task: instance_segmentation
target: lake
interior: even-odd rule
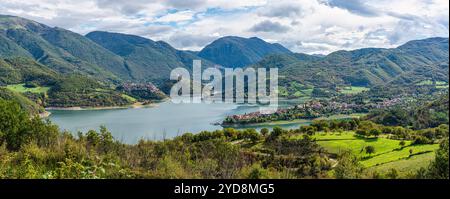
[[[75,135],[78,131],[85,132],[89,130],[98,130],[101,125],[105,126],[112,134],[116,139],[126,143],[137,143],[140,139],[155,140],[160,140],[164,138],[172,138],[187,132],[196,133],[205,130],[211,131],[223,128],[213,123],[222,121],[227,115],[241,114],[258,111],[260,106],[254,105],[242,105],[221,103],[219,104],[175,104],[169,101],[158,103],[155,107],[143,108],[118,109],[106,110],[52,110],[49,119],[63,130],[69,131]],[[300,102],[299,100],[279,100],[280,107],[284,107],[291,106]],[[297,128],[303,124],[308,124],[308,122],[301,122],[297,123],[278,125],[285,128]],[[270,128],[274,126],[268,125],[259,125],[252,127],[258,130],[265,127]]]

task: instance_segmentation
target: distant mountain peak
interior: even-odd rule
[[[265,56],[273,54],[288,54],[292,53],[291,51],[279,44],[275,44],[269,43],[257,37],[245,38],[234,36],[227,36],[218,39],[214,41],[203,49],[197,54],[201,57],[221,65],[225,67],[242,67],[250,65],[262,60]]]

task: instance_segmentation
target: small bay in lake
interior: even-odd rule
[[[107,110],[51,110],[50,120],[61,128],[61,130],[66,130],[76,135],[79,131],[84,133],[90,130],[97,130],[103,125],[109,130],[116,139],[125,143],[137,143],[140,139],[155,140],[160,140],[164,138],[171,138],[188,132],[193,133],[197,133],[205,130],[210,131],[222,129],[220,125],[214,125],[214,123],[221,122],[226,116],[230,115],[241,114],[259,111],[259,106],[255,105],[242,105],[221,103],[217,104],[208,104],[204,103],[198,104],[175,104],[169,101],[158,103],[155,107],[143,108],[117,109]],[[296,123],[289,123],[277,125],[286,128],[297,128],[301,125],[307,124],[310,122],[300,122]],[[298,100],[279,100],[280,107],[291,106],[299,102]],[[270,129],[276,125],[257,125],[250,127],[258,130],[265,127]]]

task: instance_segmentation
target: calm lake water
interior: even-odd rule
[[[229,104],[175,104],[168,101],[159,104],[155,107],[131,109],[99,110],[92,110],[72,111],[66,110],[62,111],[58,110],[51,111],[50,120],[59,126],[63,130],[67,130],[74,134],[80,131],[85,133],[89,130],[98,130],[101,125],[106,126],[116,139],[126,143],[137,143],[140,139],[159,140],[164,138],[171,138],[188,132],[195,133],[205,130],[211,131],[223,128],[213,124],[222,121],[227,115],[242,114],[260,110],[258,106]],[[299,102],[298,100],[280,100],[280,107],[291,106]],[[279,125],[285,128],[298,128],[301,123]],[[260,125],[262,126],[252,127],[258,130],[264,127],[271,128],[274,126],[266,125]]]

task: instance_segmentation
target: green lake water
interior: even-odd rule
[[[113,135],[116,139],[126,143],[137,143],[140,139],[159,140],[165,138],[171,138],[188,132],[195,133],[205,130],[211,131],[223,128],[213,123],[222,121],[227,115],[241,114],[258,111],[259,107],[254,105],[220,104],[175,104],[168,101],[159,104],[155,107],[131,109],[97,110],[93,110],[71,111],[67,110],[61,111],[51,111],[50,120],[59,126],[61,130],[67,130],[74,134],[80,131],[85,133],[89,130],[98,130],[101,125],[105,126]],[[280,100],[280,107],[291,106],[299,102],[298,100]],[[300,121],[299,123],[294,123],[277,125],[286,128],[297,128],[301,125],[308,124]],[[251,127],[258,130],[265,127],[271,128],[275,125],[258,125]]]

